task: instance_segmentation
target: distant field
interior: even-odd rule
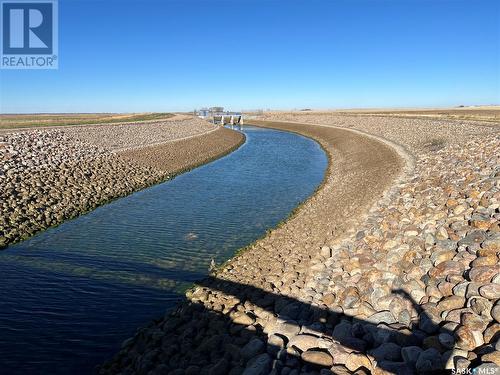
[[[29,128],[34,127],[59,126],[79,125],[88,124],[96,124],[128,122],[167,119],[175,116],[170,113],[150,113],[128,114],[112,114],[106,113],[104,114],[32,114],[26,115],[22,114],[6,114],[0,115],[0,130],[3,129]]]
[[[330,110],[308,109],[288,111],[273,111],[267,110],[266,114],[273,114],[277,116],[281,113],[293,113],[299,115],[305,115],[309,114],[314,115],[331,115],[362,116],[376,116],[385,117],[408,118],[422,118],[442,120],[444,119],[489,122],[496,125],[500,124],[500,106],[480,106],[476,107],[429,109],[414,109],[410,108],[404,109],[393,108],[375,109],[332,109]],[[249,112],[245,114],[251,116],[260,114],[263,112]]]
[[[491,107],[483,107],[473,108],[469,107],[450,109],[424,109],[420,110],[412,109],[362,110],[340,110],[336,111],[344,114],[353,115],[365,115],[390,117],[427,118],[445,119],[464,120],[471,120],[493,122],[500,123],[500,107],[493,106]]]

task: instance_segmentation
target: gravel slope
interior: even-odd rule
[[[359,130],[386,138],[404,146],[415,155],[425,152],[437,150],[449,144],[459,145],[466,143],[472,137],[480,135],[484,136],[497,134],[500,130],[500,124],[486,123],[474,121],[454,121],[450,120],[393,118],[389,117],[345,116],[328,113],[318,113],[313,112],[308,114],[292,113],[266,113],[259,119],[271,121],[284,121],[315,124],[331,125]]]
[[[69,127],[65,129],[65,133],[77,139],[88,142],[95,145],[103,147],[111,151],[119,151],[155,145],[210,133],[219,127],[206,121],[196,118],[177,120],[175,118],[167,121],[152,121],[135,123],[102,125],[88,126],[83,127],[79,126]]]

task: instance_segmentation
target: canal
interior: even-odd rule
[[[175,178],[98,208],[90,213],[39,234],[30,239],[0,252],[0,273],[2,280],[0,295],[0,373],[9,374],[90,374],[95,367],[115,353],[123,340],[133,335],[136,329],[150,320],[163,315],[181,299],[185,290],[193,282],[206,276],[212,258],[219,264],[231,257],[236,250],[251,243],[288,216],[297,205],[311,195],[321,182],[327,167],[327,156],[316,142],[293,133],[244,126],[247,142],[233,153]]]

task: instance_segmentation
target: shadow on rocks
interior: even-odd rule
[[[167,374],[178,375],[187,374],[243,374],[247,375],[270,374],[296,375],[301,374],[395,373],[400,374],[423,373],[442,373],[445,368],[461,368],[461,353],[455,347],[454,333],[445,326],[441,327],[404,290],[393,290],[416,309],[419,318],[406,324],[397,323],[390,311],[377,312],[364,320],[344,314],[340,308],[323,306],[318,307],[293,298],[268,292],[258,288],[212,277],[198,283],[198,287],[189,296],[191,300],[181,304],[178,309],[162,319],[139,331],[135,337],[125,342],[119,354],[100,369],[100,373],[141,374]]]

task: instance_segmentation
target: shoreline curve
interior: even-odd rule
[[[285,122],[273,122],[252,120],[247,124],[294,132],[310,138],[319,143],[328,156],[328,167],[321,186],[283,222],[265,236],[239,251],[221,267],[186,293],[187,299],[179,304],[177,308],[162,319],[151,322],[132,338],[125,341],[119,353],[100,368],[100,374],[111,374],[126,371],[141,374],[156,369],[170,370],[196,368],[196,361],[192,359],[207,350],[207,343],[222,335],[237,343],[241,350],[253,339],[271,341],[272,332],[264,325],[262,332],[254,326],[261,327],[264,320],[274,320],[274,326],[280,321],[270,317],[283,315],[281,300],[305,301],[301,292],[314,269],[310,269],[311,261],[322,253],[325,243],[330,244],[346,236],[380,198],[384,196],[403,175],[411,170],[411,158],[400,150],[396,151],[389,142],[370,135],[342,128]],[[159,342],[162,347],[177,347],[174,364],[161,355],[151,355],[152,360],[142,364],[140,359],[157,350]],[[189,340],[189,350],[177,350],[184,345],[182,335],[185,330],[198,330],[205,340],[195,343]],[[209,361],[215,366],[228,354],[213,347],[216,359]],[[243,338],[241,333],[250,330]]]

